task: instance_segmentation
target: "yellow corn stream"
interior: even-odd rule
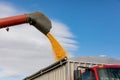
[[[45,36],[47,36],[51,43],[53,51],[54,51],[54,53],[56,61],[58,61],[63,58],[66,57],[67,57],[67,53],[66,52],[56,39],[49,33]]]

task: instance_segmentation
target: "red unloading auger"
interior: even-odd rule
[[[52,26],[51,27],[51,22],[43,13],[39,12],[35,12],[33,13],[26,14],[10,17],[4,18],[0,18],[0,29],[3,28],[10,27],[16,25],[27,23],[29,23],[29,24],[34,26],[35,27],[44,34],[47,35],[47,34],[50,30]]]
[[[53,36],[50,34],[49,34],[51,27],[52,27],[51,22],[43,13],[39,12],[35,12],[33,13],[26,14],[10,17],[4,18],[0,18],[0,29],[3,28],[10,27],[16,25],[27,23],[30,23],[28,24],[32,25],[37,28],[37,29],[48,37],[52,45],[55,57],[55,58],[57,61],[65,57],[67,57],[67,53],[65,51],[59,43],[58,41],[57,43],[57,39],[56,41]],[[9,30],[9,28],[5,29],[8,30]]]

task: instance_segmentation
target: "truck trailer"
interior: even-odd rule
[[[25,78],[24,80],[120,80],[120,60],[106,57],[89,56],[83,56],[81,57],[74,57],[69,59],[65,58],[61,59],[60,61],[56,62],[53,64],[47,67],[42,69],[34,74]]]

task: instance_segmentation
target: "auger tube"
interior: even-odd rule
[[[51,22],[43,13],[39,12],[32,12],[34,13],[30,13],[21,15],[15,16],[4,18],[0,18],[0,30],[2,28],[11,27],[12,26],[21,24],[28,23],[31,25],[32,25],[44,34],[46,35],[50,30],[52,26],[51,27]]]

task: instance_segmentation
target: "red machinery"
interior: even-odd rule
[[[0,19],[0,28],[10,27],[11,26],[25,23],[29,23],[29,24],[34,26],[35,27],[40,31],[46,35],[50,30],[51,28],[51,22],[50,21],[43,13],[39,12],[35,12],[33,13],[25,14],[11,17],[5,18]]]
[[[43,13],[39,12],[35,12],[33,13],[25,14],[11,17],[5,18],[0,19],[0,28],[4,28],[7,27],[6,31],[7,30],[8,32],[9,28],[8,27],[15,25],[24,24],[25,23],[29,23],[29,24],[34,26],[35,27],[44,34],[48,37],[52,45],[55,57],[56,60],[59,60],[65,57],[67,57],[67,53],[65,51],[59,43],[59,41],[58,43],[56,39],[55,41],[55,39],[49,32],[51,28],[52,27],[51,22]]]

